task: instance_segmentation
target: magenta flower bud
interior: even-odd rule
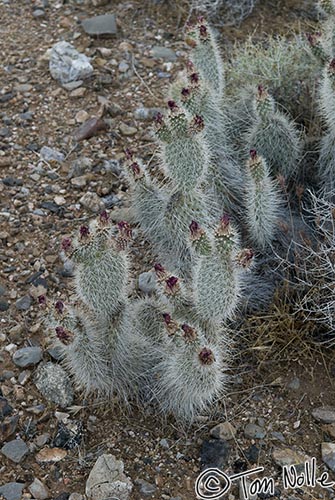
[[[62,241],[61,245],[62,249],[66,252],[70,251],[72,246],[72,243],[70,238],[64,238]]]
[[[200,229],[200,225],[195,221],[192,221],[189,227],[191,232],[192,236],[197,234],[198,233]]]
[[[99,220],[102,225],[107,225],[109,222],[109,216],[106,210],[102,211],[99,217]]]
[[[333,73],[335,73],[335,58],[333,59],[332,59],[329,65],[329,70]]]
[[[314,34],[308,33],[307,32],[306,37],[308,41],[311,46],[311,47],[315,47],[317,43],[319,38],[321,35],[321,33],[316,33]]]
[[[65,307],[63,302],[61,301],[57,301],[55,304],[55,308],[58,314],[63,314],[64,310]]]
[[[178,278],[174,276],[172,276],[166,280],[167,285],[169,288],[173,288],[178,282]]]
[[[197,73],[192,73],[189,78],[190,78],[191,83],[193,84],[197,84],[199,81],[199,74]]]
[[[202,24],[202,25],[199,26],[199,32],[201,37],[203,38],[207,38],[208,36],[208,31],[206,26]]]
[[[176,294],[179,290],[180,286],[179,285],[179,280],[178,278],[174,276],[170,276],[165,282],[166,286],[166,291],[167,293],[172,295]]]
[[[64,344],[67,345],[72,342],[73,338],[73,334],[65,329],[61,326],[59,326],[55,328],[57,338]]]
[[[213,352],[211,349],[204,347],[200,352],[198,355],[199,357],[200,362],[204,365],[211,365],[215,361],[215,357]]]
[[[179,328],[179,324],[171,318],[170,314],[164,312],[163,317],[167,331],[169,336],[173,335],[177,332]]]
[[[221,227],[226,228],[230,225],[231,218],[230,217],[228,214],[224,214],[221,218],[220,221]]]
[[[189,71],[194,71],[194,67],[195,69],[193,62],[191,60],[187,60],[186,65],[186,66]]]
[[[259,99],[263,99],[268,95],[266,90],[264,86],[260,84],[258,86],[258,97]]]
[[[187,324],[183,324],[181,327],[181,328],[185,334],[183,335],[185,339],[186,340],[190,342],[196,340],[197,336],[195,329],[190,326]]]
[[[82,225],[84,226],[81,226],[79,231],[81,239],[85,239],[86,238],[90,235],[90,231],[88,227],[89,226]]]
[[[127,159],[130,160],[133,158],[133,152],[128,148],[125,149],[125,154]]]
[[[38,296],[38,301],[39,305],[43,308],[45,308],[47,304],[46,300],[46,296],[45,295],[42,295]]]
[[[172,111],[177,111],[178,109],[178,107],[175,101],[173,100],[169,100],[167,104],[168,104],[169,109]]]
[[[205,232],[196,221],[192,221],[189,227],[191,234],[191,239],[192,241],[196,241],[200,239],[205,233]]]
[[[154,121],[155,121],[157,125],[163,125],[164,121],[164,117],[162,113],[159,112],[158,111],[154,117]]]
[[[154,266],[154,270],[158,279],[163,279],[165,278],[167,273],[166,274],[166,269],[159,263],[155,263]]]
[[[122,237],[129,239],[132,237],[132,231],[130,226],[128,222],[124,221],[120,221],[117,225],[117,226]]]
[[[231,219],[229,215],[228,214],[224,214],[220,219],[220,221],[218,229],[216,231],[216,236],[219,237],[225,236],[229,235],[230,231],[230,223]]]
[[[193,122],[196,130],[199,131],[203,130],[204,126],[204,121],[202,117],[198,115],[197,114],[194,118]]]
[[[163,316],[163,318],[166,324],[169,325],[171,323],[172,319],[171,320],[171,315],[167,313],[164,313]]]
[[[240,251],[236,257],[236,261],[241,267],[245,268],[249,268],[252,262],[254,257],[254,253],[252,249],[242,249],[244,250]]]
[[[185,97],[189,97],[190,95],[190,89],[188,88],[183,88],[181,92],[182,96]]]
[[[257,158],[257,151],[255,149],[251,149],[249,153],[250,153],[250,157],[253,161],[254,160]]]
[[[137,162],[133,162],[130,166],[130,168],[132,171],[135,177],[139,176],[141,172],[141,169],[138,163]]]

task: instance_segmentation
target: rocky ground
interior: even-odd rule
[[[115,469],[125,490],[132,488],[131,499],[194,499],[194,481],[203,467],[213,465],[232,474],[261,465],[276,481],[276,497],[294,499],[334,498],[333,489],[303,487],[285,491],[281,479],[281,466],[317,458],[318,474],[335,471],[335,366],[332,352],[309,344],[297,344],[288,355],[287,349],[273,357],[257,343],[238,357],[224,409],[213,420],[202,418],[190,429],[182,429],[171,419],[165,421],[152,412],[144,417],[136,408],[129,412],[74,394],[68,379],[57,363],[57,352],[50,348],[36,298],[42,294],[67,299],[71,282],[71,267],[60,258],[59,243],[85,220],[107,207],[116,221],[127,204],[127,185],[122,173],[123,150],[129,146],[144,158],[150,158],[155,146],[150,126],[153,109],[162,105],[168,84],[183,66],[188,51],[183,42],[182,21],[186,13],[184,5],[155,5],[139,1],[116,1],[97,7],[74,1],[0,0],[0,242],[0,442],[0,493],[8,500],[50,498],[80,500],[85,491],[95,500],[112,496],[111,489],[99,493],[93,484],[111,482],[110,468]],[[253,33],[274,32],[310,26],[315,17],[310,3],[297,0],[272,2],[263,0],[240,28],[221,29],[223,48]],[[50,75],[47,50],[63,39],[91,59],[90,76],[75,85],[61,84]],[[96,15],[112,13],[116,18],[109,35],[90,36],[96,27],[81,21]],[[243,492],[233,485],[228,499],[243,498]]]

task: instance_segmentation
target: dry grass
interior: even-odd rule
[[[293,300],[291,291],[288,284],[287,284],[277,291],[269,311],[263,314],[254,315],[247,318],[242,326],[242,338],[246,349],[250,354],[250,350],[260,365],[270,360],[273,362],[287,362],[304,359],[312,360],[317,352],[327,356],[327,352],[322,346],[322,333],[320,325],[313,321],[309,321],[306,314],[302,311],[297,311]]]

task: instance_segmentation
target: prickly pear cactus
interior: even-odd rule
[[[40,305],[48,310],[50,330],[79,388],[110,397],[117,396],[127,403],[132,399],[150,401],[166,413],[172,412],[178,420],[190,422],[200,413],[209,411],[224,395],[232,343],[231,328],[238,312],[246,309],[247,295],[257,285],[257,301],[261,301],[264,288],[258,260],[263,253],[268,260],[273,258],[272,246],[278,235],[283,203],[279,185],[273,176],[293,179],[299,166],[301,139],[292,122],[276,108],[276,104],[264,87],[260,86],[254,92],[252,117],[247,125],[242,151],[236,151],[230,139],[231,115],[227,114],[224,65],[214,33],[204,19],[200,18],[194,26],[188,27],[186,39],[190,48],[188,65],[182,78],[172,86],[165,114],[158,113],[155,120],[158,153],[155,160],[158,172],[154,174],[134,152],[127,150],[124,166],[129,182],[132,218],[139,230],[138,238],[142,237],[150,243],[154,258],[151,270],[156,280],[155,291],[149,296],[139,296],[132,283],[131,265],[133,242],[132,230],[126,221],[113,226],[106,211],[88,226],[82,226],[74,240],[63,240],[63,249],[75,265],[74,292],[70,306],[58,301],[52,306],[42,297]]]

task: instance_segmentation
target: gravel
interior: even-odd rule
[[[39,367],[35,375],[35,385],[47,400],[58,405],[63,408],[71,405],[73,401],[73,389],[69,377],[63,368],[59,365],[49,362]]]

